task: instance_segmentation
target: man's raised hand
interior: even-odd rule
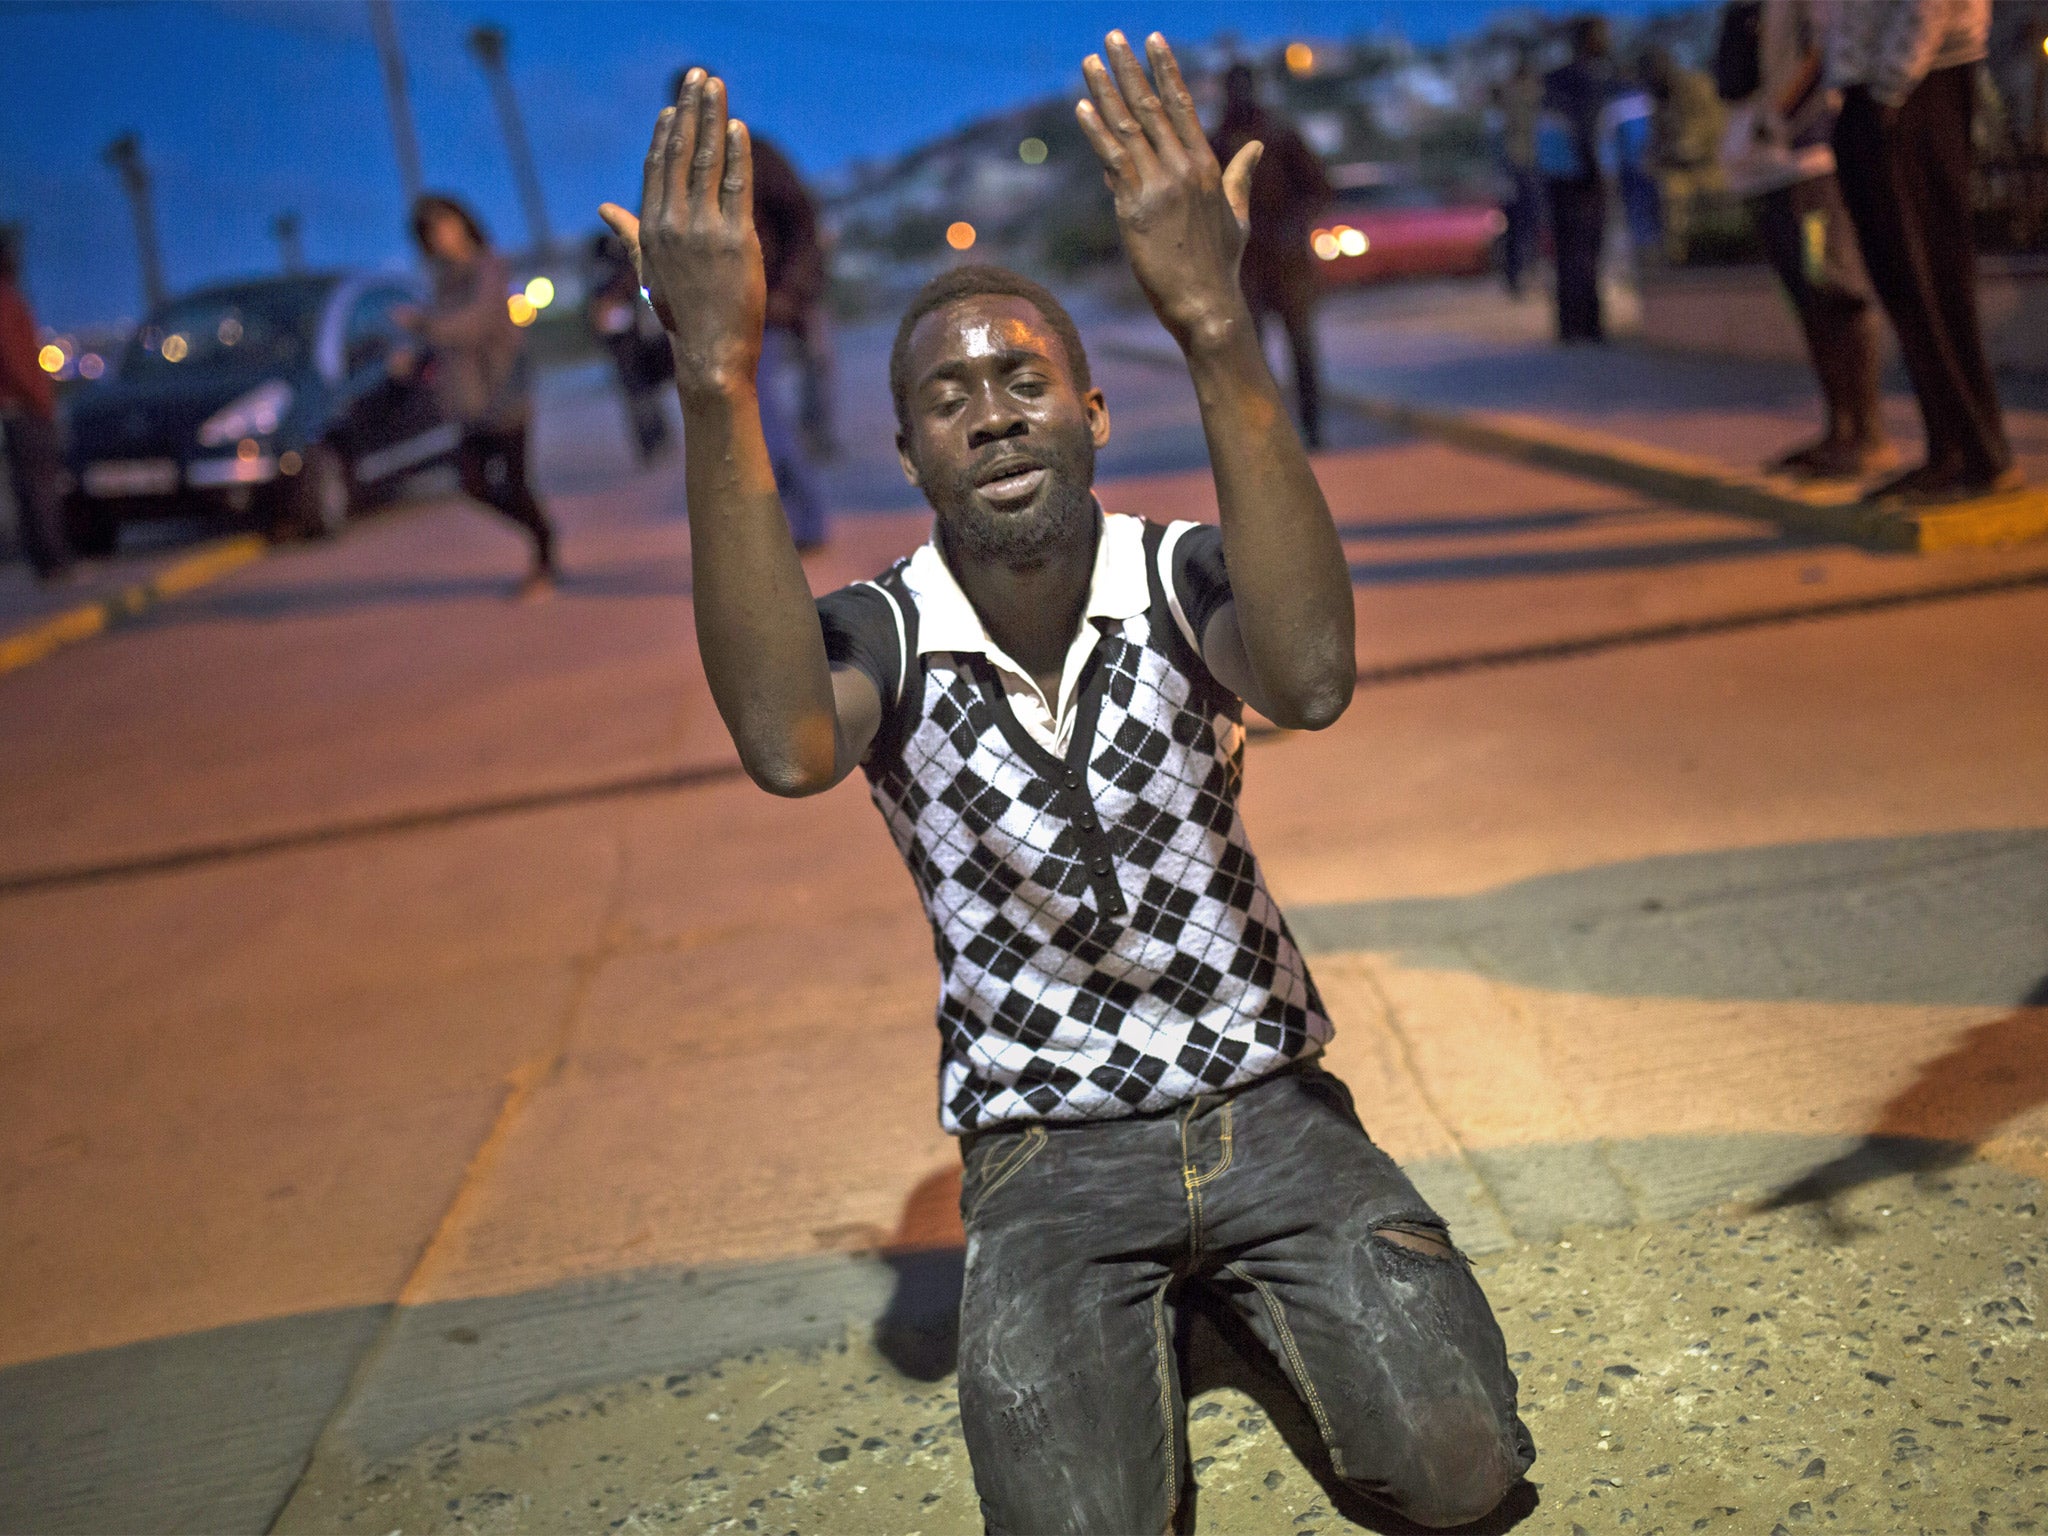
[[[1248,224],[1250,179],[1263,148],[1257,141],[1245,145],[1227,169],[1220,168],[1200,124],[1192,98],[1164,37],[1155,32],[1145,41],[1152,81],[1121,31],[1106,37],[1108,64],[1092,53],[1082,65],[1092,99],[1076,104],[1079,123],[1102,163],[1135,275],[1163,324],[1184,345],[1206,326],[1237,315],[1243,304],[1236,274]]]
[[[694,68],[686,76],[676,104],[660,113],[643,169],[643,193],[638,218],[617,204],[601,204],[600,215],[626,245],[670,339],[680,389],[686,395],[753,386],[759,359],[766,301],[764,269],[754,225],[751,144],[745,124],[728,118],[725,82]]]

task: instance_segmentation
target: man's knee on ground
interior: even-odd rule
[[[1526,1471],[1526,1460],[1512,1434],[1505,1431],[1489,1404],[1467,1397],[1425,1399],[1405,1406],[1408,1452],[1402,1465],[1392,1466],[1382,1478],[1356,1483],[1362,1493],[1392,1506],[1414,1523],[1437,1530],[1461,1526],[1480,1519],[1497,1507]]]

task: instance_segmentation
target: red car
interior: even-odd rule
[[[1382,183],[1343,189],[1317,220],[1310,239],[1321,276],[1326,286],[1360,285],[1408,277],[1473,275],[1487,273],[1494,265],[1496,245],[1507,224],[1503,212],[1492,202],[1451,200],[1416,184]]]

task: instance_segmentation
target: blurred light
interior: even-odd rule
[[[1314,68],[1315,58],[1314,51],[1308,44],[1301,42],[1293,42],[1286,47],[1284,57],[1287,68],[1298,77],[1306,75]]]
[[[555,286],[549,277],[542,275],[537,275],[528,282],[524,290],[524,295],[529,304],[536,310],[544,309],[552,303],[556,296]]]
[[[205,421],[198,430],[197,439],[204,447],[219,447],[231,441],[271,433],[276,429],[296,397],[292,386],[284,380],[274,379],[260,384],[230,402]]]
[[[186,338],[180,333],[173,333],[164,337],[160,346],[160,354],[165,361],[175,363],[184,359],[188,354],[189,348]]]
[[[244,334],[242,323],[233,314],[223,318],[217,329],[217,339],[222,346],[231,347],[237,344]]]
[[[1020,159],[1025,163],[1031,165],[1041,164],[1048,158],[1048,147],[1042,139],[1033,136],[1025,138],[1020,144],[1018,151]]]
[[[96,380],[102,376],[105,370],[105,363],[100,354],[89,352],[81,356],[78,363],[79,376],[88,380]]]
[[[964,251],[972,247],[976,241],[977,233],[975,229],[969,222],[957,221],[950,225],[946,232],[947,243],[955,250]]]
[[[278,466],[281,473],[287,476],[296,475],[304,465],[300,454],[294,450],[288,450],[279,457]]]
[[[2044,54],[2048,54],[2048,36],[2044,36],[2042,44],[2042,49]]]
[[[259,445],[254,438],[244,437],[237,443],[236,452],[237,458],[244,461],[250,461],[255,459],[259,456],[260,450]]]
[[[1365,254],[1370,248],[1369,239],[1363,232],[1348,226],[1339,226],[1335,232],[1339,251],[1346,256],[1359,256]]]
[[[507,299],[508,311],[513,324],[520,327],[530,326],[537,317],[538,309],[524,293],[515,293]]]
[[[49,343],[41,347],[38,353],[38,363],[44,372],[54,375],[60,373],[68,361],[68,355],[63,347],[55,343]]]
[[[1328,229],[1318,229],[1313,233],[1311,241],[1313,251],[1318,258],[1325,261],[1334,260],[1340,253],[1338,237]]]

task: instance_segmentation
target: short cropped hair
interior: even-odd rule
[[[481,224],[469,208],[459,200],[447,194],[428,192],[415,199],[410,215],[410,229],[416,244],[423,253],[432,255],[428,240],[429,223],[438,214],[445,213],[453,216],[465,226],[471,238],[480,251],[489,248],[490,242]]]
[[[889,380],[899,431],[907,431],[911,388],[909,351],[911,335],[922,318],[954,302],[983,295],[1020,298],[1035,307],[1059,339],[1077,388],[1084,393],[1092,387],[1088,359],[1076,325],[1057,297],[1044,285],[1000,266],[974,262],[943,271],[927,282],[911,301],[900,322],[890,354]]]

